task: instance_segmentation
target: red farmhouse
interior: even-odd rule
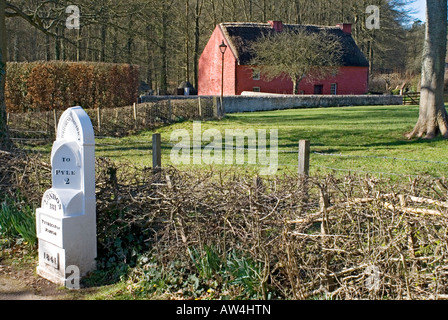
[[[262,35],[272,32],[282,32],[284,28],[306,28],[313,33],[324,29],[339,36],[343,50],[342,62],[339,71],[336,76],[322,81],[310,82],[305,79],[299,84],[299,94],[326,94],[351,95],[366,94],[368,89],[368,75],[369,63],[351,36],[351,24],[339,24],[334,27],[326,27],[307,25],[300,25],[284,24],[280,21],[271,21],[267,23],[221,23],[215,29],[199,60],[199,72],[198,95],[220,95],[222,82],[222,54],[218,46],[224,41],[227,46],[224,56],[224,95],[239,95],[244,91],[250,91],[285,94],[292,94],[292,81],[285,79],[275,79],[269,82],[263,81],[263,77],[253,73],[249,65],[251,59],[250,44]]]

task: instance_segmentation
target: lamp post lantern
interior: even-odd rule
[[[227,47],[223,40],[221,44],[219,45],[219,49],[222,55],[222,68],[221,87],[221,92],[220,107],[218,111],[218,115],[219,117],[223,116],[224,111],[223,104],[223,99],[224,81],[224,58]]]

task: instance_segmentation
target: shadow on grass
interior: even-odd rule
[[[353,107],[327,108],[299,109],[278,110],[274,111],[232,114],[227,116],[228,120],[234,123],[249,124],[258,123],[265,123],[271,125],[279,124],[283,125],[287,122],[293,122],[297,121],[304,122],[311,122],[315,123],[320,121],[327,122],[362,122],[368,119],[381,119],[388,120],[396,118],[405,119],[409,118],[411,122],[418,116],[418,109],[409,107],[397,108],[397,106],[357,106]]]
[[[409,145],[422,145],[427,146],[433,144],[437,142],[447,141],[448,140],[440,136],[430,140],[426,139],[407,139],[403,134],[403,139],[399,140],[392,141],[385,143],[380,142],[367,144],[364,146],[369,147],[378,147],[393,146],[400,147],[398,146]]]

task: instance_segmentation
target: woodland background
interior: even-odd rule
[[[184,80],[189,80],[197,89],[198,75],[198,62],[200,55],[216,25],[222,22],[237,21],[266,22],[270,20],[281,20],[285,23],[332,25],[342,22],[353,23],[353,36],[371,64],[372,91],[393,90],[406,79],[417,90],[415,76],[419,76],[424,35],[424,26],[420,21],[412,21],[406,5],[410,0],[321,0],[317,1],[295,0],[171,0],[164,1],[148,0],[130,0],[126,1],[112,0],[59,0],[51,1],[29,0],[14,0],[9,1],[31,17],[39,17],[39,21],[50,33],[44,33],[18,18],[7,18],[8,50],[9,61],[48,61],[52,60],[126,63],[140,66],[140,78],[146,85],[143,89],[163,94],[170,93]],[[366,8],[370,5],[377,5],[380,9],[380,29],[366,29]],[[65,24],[69,15],[65,11],[68,5],[77,5],[80,9],[80,29],[68,29]]]

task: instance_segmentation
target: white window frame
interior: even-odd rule
[[[338,84],[336,83],[331,83],[330,89],[330,93],[333,95],[337,95],[338,88]]]

